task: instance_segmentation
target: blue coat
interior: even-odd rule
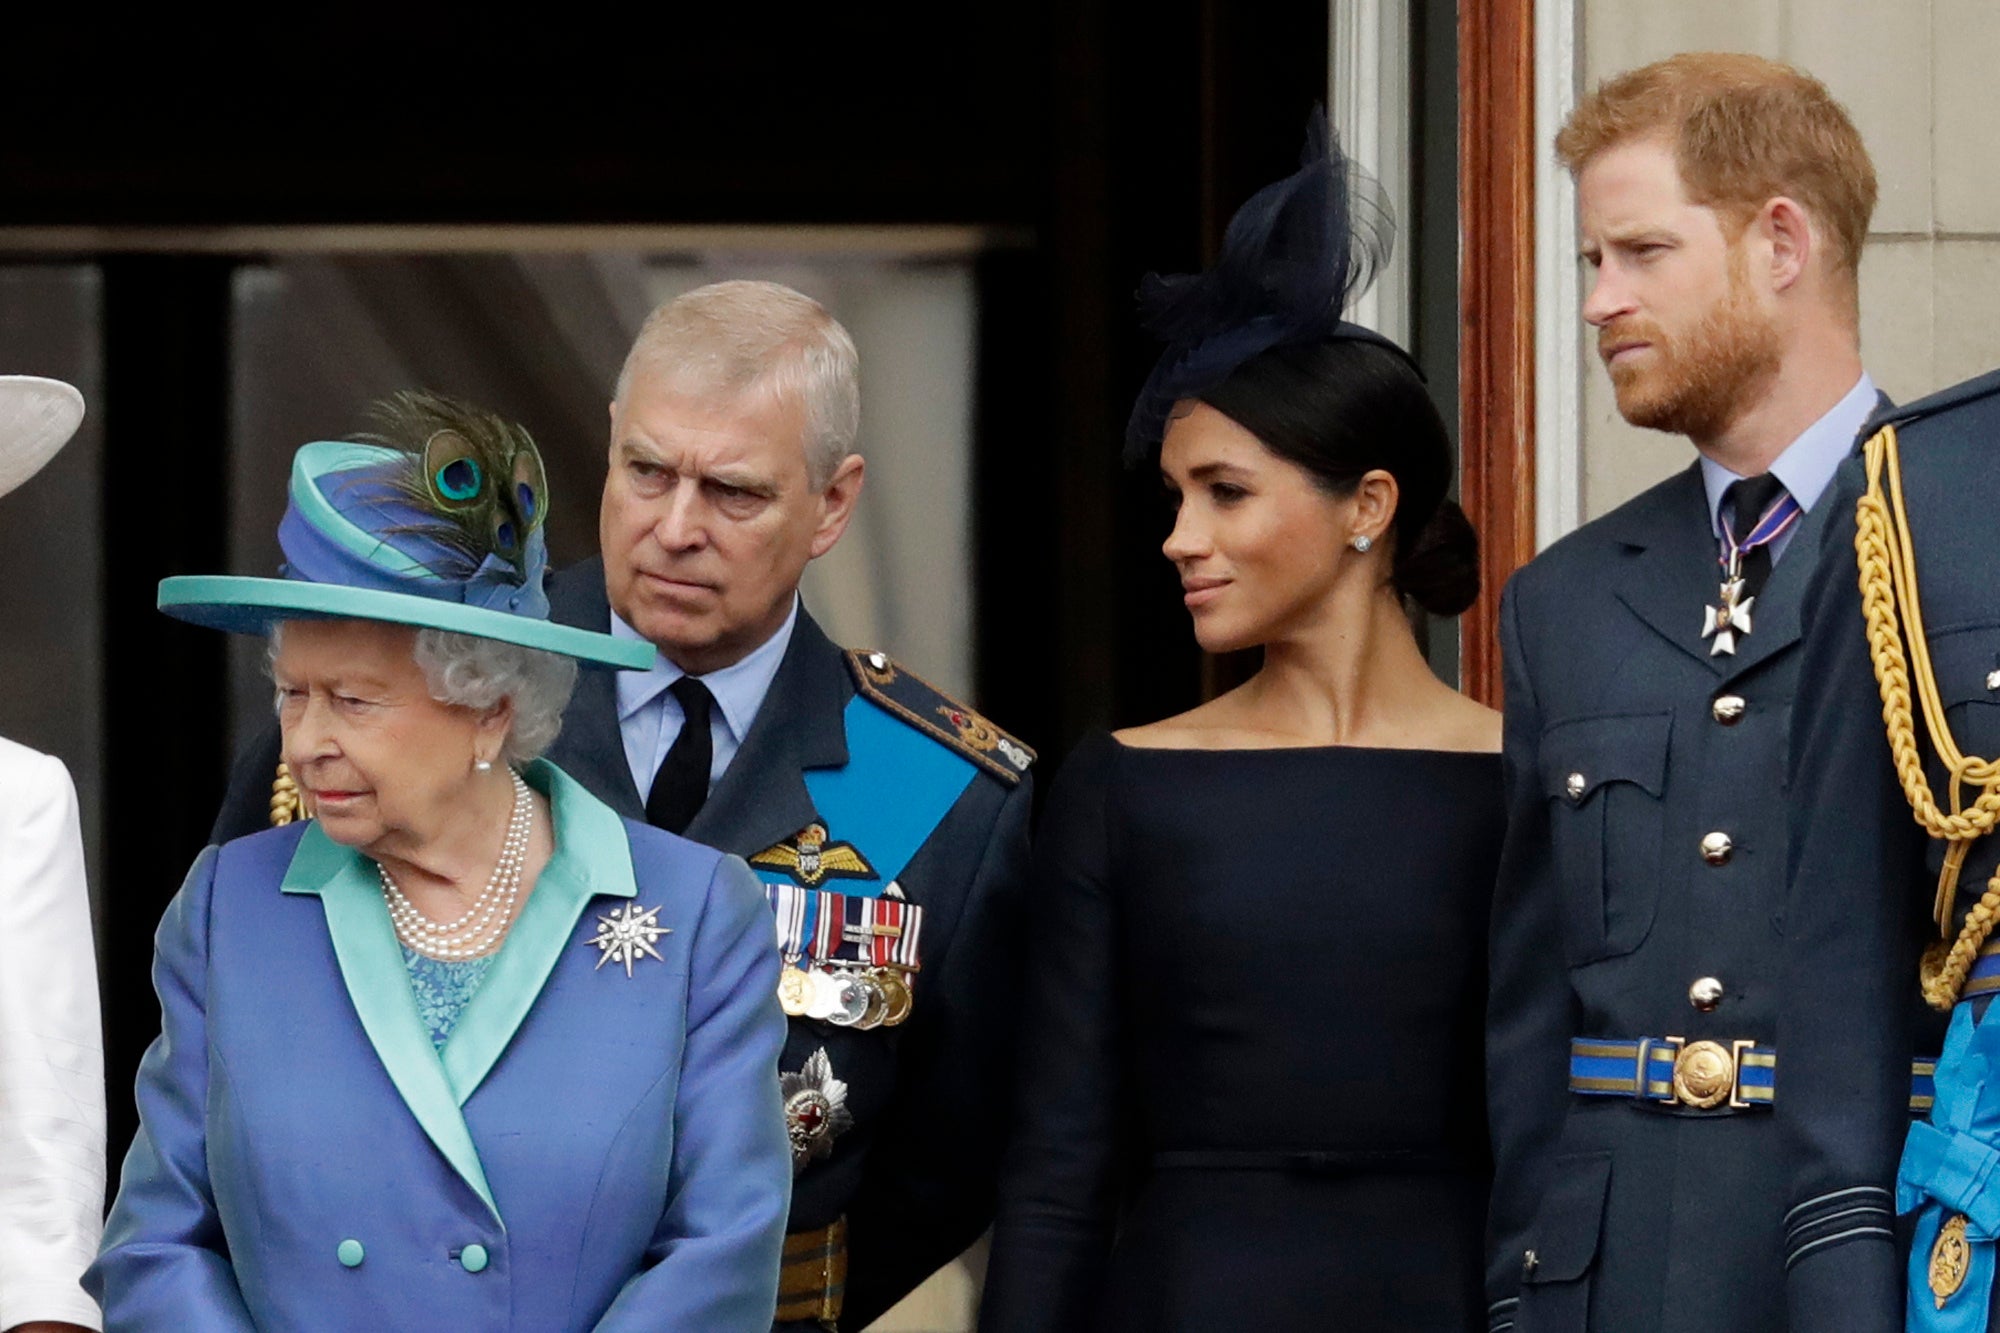
[[[1778,1333],[1785,1328],[1782,1179],[1768,1104],[1700,1109],[1674,1099],[1576,1095],[1570,1088],[1572,1042],[1680,1038],[1689,1043],[1774,1043],[1788,806],[1784,789],[1786,722],[1799,673],[1799,604],[1830,509],[1818,502],[1755,602],[1755,628],[1733,656],[1713,656],[1698,634],[1703,606],[1717,601],[1717,553],[1699,470],[1692,466],[1551,547],[1510,581],[1502,612],[1509,826],[1494,903],[1488,1029],[1488,1100],[1496,1173],[1490,1212],[1489,1327],[1495,1333]],[[1716,859],[1707,850],[1717,834],[1728,838]],[[1704,981],[1720,992],[1698,1003]]]
[[[904,1025],[865,1030],[794,1018],[779,1068],[792,1073],[823,1049],[845,1090],[853,1125],[833,1138],[830,1153],[810,1160],[795,1179],[789,1230],[810,1231],[846,1217],[849,1252],[842,1327],[863,1328],[934,1271],[965,1249],[992,1221],[999,1149],[1005,1140],[1027,878],[1032,778],[983,766],[895,878],[910,901],[924,909],[922,966],[912,1016]],[[808,824],[827,821],[811,792],[814,779],[849,773],[856,750],[849,724],[857,687],[848,656],[801,610],[791,642],[743,746],[688,829],[687,837],[748,858],[786,841]],[[628,819],[643,822],[645,799],[634,783],[623,748],[612,672],[583,672],[549,756],[586,788]],[[239,757],[213,837],[218,843],[267,827],[279,742],[274,724]],[[553,575],[549,584],[552,621],[605,632],[610,616],[601,561],[594,557]],[[901,773],[872,796],[892,808],[908,800]],[[879,849],[863,837],[861,851],[879,857]],[[835,820],[834,837],[857,836]],[[931,707],[912,710],[936,721]]]
[[[741,861],[619,817],[550,764],[526,774],[553,802],[557,847],[506,942],[440,1054],[423,1028],[371,863],[302,823],[205,850],[160,925],[155,970],[164,1024],[138,1075],[141,1120],[98,1260],[85,1279],[113,1330],[271,1329],[760,1330],[770,1327],[792,1166],[773,1072],[786,1027],[774,996],[778,964],[762,890]],[[629,904],[658,909],[657,959],[641,955],[627,968],[592,945],[601,917]]]
[[[1868,488],[1864,464],[1846,464],[1829,494],[1834,514],[1806,601],[1803,680],[1791,728],[1791,846],[1784,983],[1779,1006],[1783,1093],[1776,1108],[1785,1179],[1787,1295],[1793,1329],[1817,1333],[1891,1333],[1892,1329],[2000,1329],[2000,1292],[1993,1281],[1996,1173],[2000,1144],[1988,1057],[1997,1018],[1989,990],[1960,999],[1936,1069],[1936,1105],[1912,1125],[1903,1098],[1908,1061],[1938,1052],[1937,1030],[1946,1020],[1919,1002],[1919,955],[1941,932],[1932,919],[1944,848],[1913,819],[1890,748],[1857,575],[1856,504]],[[1901,481],[1925,640],[1947,727],[1964,754],[1990,760],[2000,753],[2000,571],[1991,522],[2000,487],[2000,371],[1873,417],[1864,435],[1893,423],[1900,437]],[[1941,1306],[1929,1284],[1929,1262],[1941,1223],[1954,1212],[1972,1215],[1971,1271]],[[1953,938],[2000,868],[2000,838],[1971,841],[1949,916]],[[1949,789],[1921,704],[1914,704],[1916,751],[1940,803]],[[1905,652],[1915,675],[1915,635],[1902,623]]]

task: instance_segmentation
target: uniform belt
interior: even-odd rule
[[[1668,1037],[1628,1039],[1578,1038],[1571,1042],[1570,1090],[1580,1095],[1621,1097],[1660,1104],[1739,1111],[1772,1104],[1775,1093],[1776,1050],[1750,1040],[1716,1041]],[[1933,1103],[1935,1060],[1913,1060],[1909,1108],[1912,1113],[1926,1113]]]
[[[1669,1105],[1742,1110],[1772,1102],[1776,1052],[1751,1040],[1690,1042],[1680,1037],[1632,1039],[1581,1038],[1572,1040],[1570,1090],[1583,1095],[1617,1096]]]
[[[846,1221],[842,1217],[826,1227],[787,1234],[783,1246],[778,1301],[775,1316],[777,1322],[811,1320],[833,1329],[842,1312],[847,1264]]]

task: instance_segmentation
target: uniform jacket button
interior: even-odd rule
[[[1587,790],[1587,781],[1585,775],[1580,772],[1572,772],[1566,776],[1565,791],[1570,800],[1577,801],[1581,799]]]
[[[1725,832],[1713,831],[1703,836],[1700,846],[1702,858],[1711,866],[1720,866],[1728,863],[1733,852],[1733,841]]]
[[[365,1257],[364,1247],[357,1239],[349,1238],[341,1241],[337,1247],[336,1256],[342,1266],[352,1269],[361,1265]]]
[[[1712,701],[1712,715],[1715,721],[1724,726],[1733,726],[1740,720],[1746,710],[1746,701],[1740,696],[1733,694],[1723,694]]]
[[[487,1251],[482,1245],[476,1243],[465,1246],[460,1252],[459,1261],[463,1269],[469,1273],[479,1273],[488,1266],[489,1258]]]
[[[1714,977],[1702,977],[1695,980],[1689,988],[1689,1001],[1694,1008],[1702,1012],[1711,1012],[1717,1007],[1724,994],[1723,982]]]

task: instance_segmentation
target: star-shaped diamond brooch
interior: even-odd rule
[[[622,964],[628,978],[632,976],[633,963],[642,955],[665,961],[652,945],[661,937],[671,933],[671,928],[657,924],[658,906],[642,909],[635,904],[628,903],[608,915],[599,915],[597,933],[589,942],[602,952],[597,964],[600,969],[607,962],[615,961]]]

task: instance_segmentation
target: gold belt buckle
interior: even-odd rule
[[[1754,1043],[1738,1041],[1727,1047],[1710,1040],[1687,1042],[1684,1038],[1671,1036],[1666,1039],[1677,1047],[1672,1080],[1675,1099],[1685,1105],[1698,1109],[1711,1109],[1728,1101],[1732,1106],[1748,1104],[1738,1100],[1738,1058],[1741,1051]]]

